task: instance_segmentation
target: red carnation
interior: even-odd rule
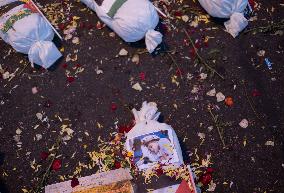
[[[57,171],[61,168],[62,165],[61,160],[57,159],[55,159],[52,164],[52,170]]]
[[[40,156],[42,160],[46,160],[48,158],[49,154],[48,152],[42,152],[41,151]]]
[[[71,187],[73,188],[79,185],[79,180],[75,177],[73,177],[71,181]]]

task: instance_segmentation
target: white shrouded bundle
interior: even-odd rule
[[[148,0],[104,0],[100,7],[94,0],[80,0],[85,4],[91,9],[96,12],[97,16],[109,27],[121,37],[124,41],[129,42],[135,42],[140,40],[145,37],[145,41],[147,49],[151,54],[155,49],[162,41],[162,34],[154,30],[157,25],[159,21],[159,17],[157,12],[153,4]]]
[[[134,162],[140,170],[143,170],[151,167],[158,163],[166,165],[172,165],[179,166],[184,163],[182,153],[178,139],[176,134],[172,127],[164,123],[160,123],[157,121],[159,117],[160,113],[158,110],[156,103],[150,102],[151,103],[143,102],[142,107],[139,112],[135,109],[132,110],[135,118],[135,125],[126,135],[126,149],[131,152],[133,152],[134,158]]]
[[[54,37],[54,32],[49,25],[40,14],[26,4],[22,4],[12,9],[0,17],[0,36],[4,41],[12,46],[16,51],[24,54],[28,54],[29,61],[33,64],[34,63],[39,65],[44,68],[48,68],[58,60],[62,55],[55,45],[52,41]],[[1,2],[0,7],[12,2],[15,2],[15,0],[8,0]]]
[[[227,21],[224,24],[226,28],[227,32],[228,32],[234,37],[238,36],[239,32],[240,32],[248,25],[248,21],[247,20],[244,16],[244,11],[248,5],[248,0],[198,0],[201,5],[211,16],[219,18],[227,18],[231,19]]]

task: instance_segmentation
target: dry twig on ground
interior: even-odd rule
[[[273,32],[279,30],[284,29],[284,19],[279,22],[270,24],[266,26],[262,26],[250,29],[248,29],[243,32],[244,34],[253,33],[264,33]]]
[[[226,146],[223,135],[224,131],[223,127],[224,125],[223,123],[218,120],[218,115],[214,115],[211,109],[209,107],[208,110],[215,125],[217,129],[219,137],[222,143],[223,148],[224,148],[225,150]]]
[[[45,182],[46,183],[48,178],[49,178],[52,166],[55,159],[57,155],[57,152],[60,146],[62,141],[61,137],[59,137],[56,142],[54,146],[56,151],[50,161],[50,163],[43,176],[41,179],[40,183],[37,185],[34,191],[33,190],[31,191],[37,193],[41,192],[41,189],[45,186]]]
[[[259,114],[255,108],[252,101],[251,100],[248,94],[247,89],[245,83],[245,81],[241,81],[241,82],[243,86],[244,93],[250,106],[250,107],[252,110],[254,114],[261,123],[265,126],[266,126],[265,122],[264,122],[262,117],[259,116]]]
[[[188,33],[184,28],[183,30],[187,37],[189,39],[192,46],[193,47],[196,54],[196,55],[201,63],[208,69],[213,73],[217,75],[222,79],[224,80],[225,79],[224,76],[219,73],[213,68],[208,64],[207,63],[199,54],[197,48],[196,48],[192,39]]]

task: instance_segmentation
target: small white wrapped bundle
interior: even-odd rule
[[[158,163],[166,166],[169,165],[179,166],[184,163],[182,153],[178,139],[176,134],[172,127],[164,123],[160,123],[157,121],[160,115],[158,111],[156,103],[150,102],[151,103],[143,102],[140,112],[135,109],[132,110],[135,118],[135,125],[126,135],[127,139],[125,144],[127,151],[133,152],[134,158],[134,162],[139,169],[142,170],[150,168]]]
[[[247,20],[244,16],[244,12],[246,8],[248,5],[248,0],[198,0],[201,5],[208,13],[210,15],[214,17],[221,18],[227,18],[231,19],[227,21],[224,24],[226,29],[234,38],[248,25],[248,21]]]
[[[54,37],[54,33],[52,29],[49,25],[39,13],[37,13],[31,5],[26,4],[22,4],[12,9],[0,17],[0,36],[4,41],[12,46],[16,51],[24,54],[28,54],[29,61],[33,64],[38,64],[44,68],[48,68],[58,60],[62,55],[55,45],[52,41]],[[12,0],[6,0],[0,3],[0,7],[7,4],[16,1]]]
[[[159,21],[159,17],[157,12],[153,4],[148,0],[104,0],[100,7],[94,0],[80,0],[85,4],[91,9],[96,12],[97,16],[109,27],[121,37],[124,41],[129,42],[135,42],[140,40],[145,37],[145,41],[147,49],[151,54],[155,49],[162,41],[162,34],[159,32],[154,30],[157,25]]]

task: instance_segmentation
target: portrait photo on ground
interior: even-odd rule
[[[146,169],[158,162],[162,164],[168,164],[175,163],[180,161],[177,154],[173,141],[172,131],[168,130],[162,130],[160,131],[151,133],[139,136],[129,140],[128,143],[129,148],[133,151],[134,158],[134,162],[139,169],[141,170]]]

